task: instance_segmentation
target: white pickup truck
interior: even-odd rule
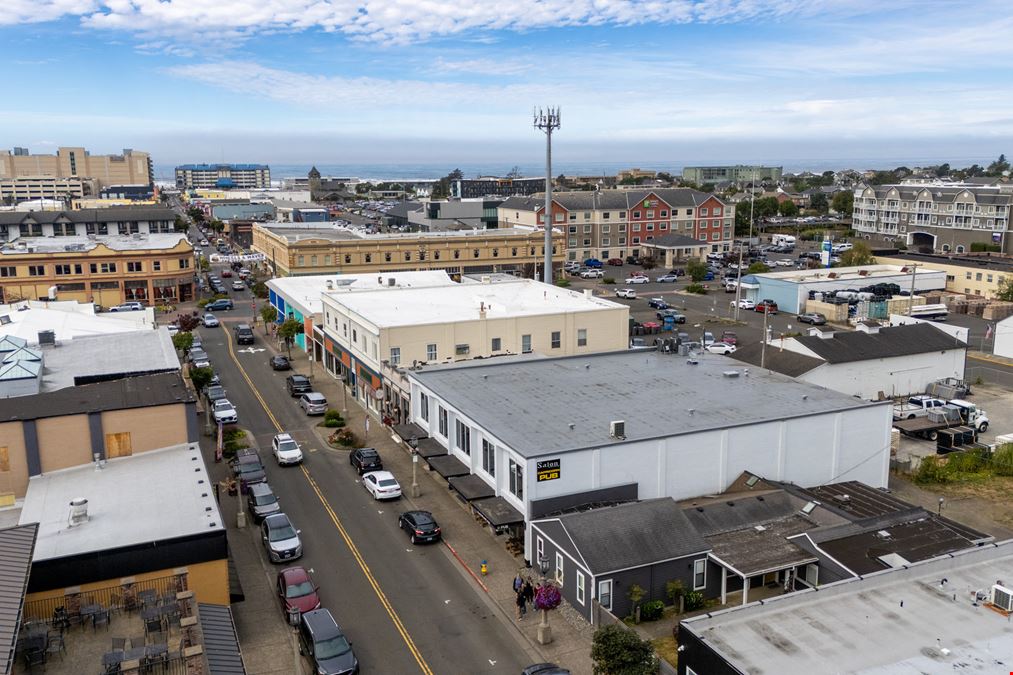
[[[946,405],[946,401],[941,399],[925,395],[911,396],[906,402],[898,403],[894,405],[893,416],[895,420],[910,419],[926,416],[930,411]]]

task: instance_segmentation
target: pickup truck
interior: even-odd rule
[[[906,435],[923,437],[933,441],[937,439],[940,430],[956,426],[970,426],[980,433],[986,431],[989,424],[989,420],[985,411],[979,409],[973,404],[963,400],[956,399],[943,406],[932,409],[925,416],[897,421],[892,425]]]
[[[946,401],[941,399],[924,395],[911,396],[906,402],[895,404],[893,412],[893,416],[895,420],[906,419],[912,419],[925,416],[932,410],[942,407],[946,405]]]

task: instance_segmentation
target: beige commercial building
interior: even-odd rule
[[[409,369],[466,360],[534,353],[556,356],[614,351],[628,348],[629,306],[603,298],[526,279],[484,278],[481,282],[468,281],[441,286],[351,292],[324,292],[323,297],[323,327],[327,370],[344,380],[354,395],[371,411],[401,421],[408,418],[409,388],[405,375]]]
[[[98,188],[114,185],[131,184],[153,185],[154,181],[153,165],[149,153],[126,149],[119,155],[92,155],[84,147],[60,147],[55,155],[31,154],[24,148],[16,148],[14,153],[6,150],[0,151],[0,180],[24,176],[49,176],[63,178],[74,177],[93,180]]]
[[[504,272],[533,277],[536,264],[540,270],[544,254],[544,231],[531,227],[515,227],[495,229],[396,234],[392,233],[367,234],[361,231],[322,223],[254,223],[251,248],[265,255],[276,276],[361,273],[424,270],[444,270],[452,275],[488,272]],[[563,233],[553,232],[553,262],[561,265],[563,258]]]
[[[74,177],[68,178],[42,175],[38,176],[21,176],[5,178],[0,177],[0,204],[11,205],[27,201],[48,199],[61,201],[65,204],[82,197],[85,193],[85,188],[82,179]]]
[[[946,276],[946,290],[951,292],[977,296],[987,299],[996,297],[1000,284],[1013,276],[1013,257],[994,254],[985,254],[958,256],[898,253],[890,256],[876,256],[876,262],[881,264],[907,266],[918,264],[923,269],[944,271]]]

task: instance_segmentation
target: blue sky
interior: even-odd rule
[[[564,115],[555,150],[559,160],[670,162],[782,161],[788,158],[892,159],[987,158],[1012,150],[1013,17],[1008,0],[951,3],[932,0],[474,0],[470,4],[422,0],[6,0],[0,4],[0,56],[6,95],[0,101],[0,148],[23,144],[43,153],[58,145],[84,145],[99,153],[130,147],[152,151],[158,162],[209,161],[321,162],[470,161],[496,157],[509,164],[538,158],[543,138],[529,124],[533,105],[561,105]]]

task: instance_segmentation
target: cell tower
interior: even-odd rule
[[[543,109],[535,108],[533,116],[533,126],[546,134],[546,159],[544,225],[545,229],[544,260],[542,282],[551,283],[553,279],[552,264],[552,156],[551,152],[553,132],[561,127],[561,112],[559,107]]]

